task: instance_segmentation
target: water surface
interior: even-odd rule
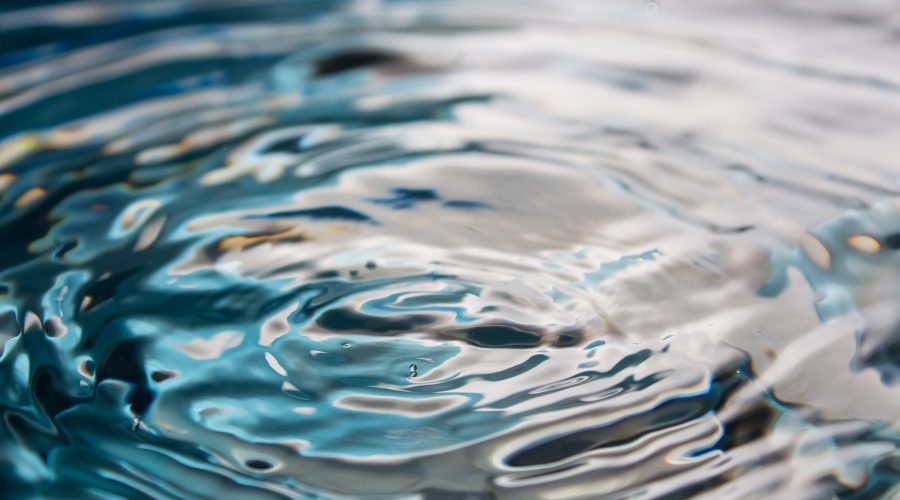
[[[894,0],[844,1],[367,1],[347,2],[214,0],[139,2],[87,0],[72,2],[11,2],[0,10],[0,492],[4,497],[157,498],[410,497],[445,498],[891,498],[899,495],[898,419],[900,415],[900,9]]]

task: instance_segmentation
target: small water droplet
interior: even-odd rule
[[[409,368],[409,371],[408,378],[412,378],[417,377],[417,365],[415,364],[411,364]]]
[[[341,345],[343,349],[349,349],[351,346],[352,345],[348,342],[344,342],[346,343],[342,343],[342,345]]]

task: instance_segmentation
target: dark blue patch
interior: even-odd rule
[[[377,50],[367,49],[356,49],[332,55],[317,61],[314,66],[314,72],[317,77],[321,77],[352,70],[381,65],[400,62],[404,59],[399,55]]]
[[[425,189],[395,188],[391,191],[396,195],[388,198],[369,198],[367,201],[378,204],[387,205],[395,209],[404,209],[413,207],[416,203],[427,201],[436,201],[441,199],[434,190]]]
[[[477,201],[471,200],[449,200],[444,202],[443,206],[448,208],[467,209],[490,209],[492,208],[489,204]]]
[[[419,314],[382,317],[362,314],[349,309],[333,309],[323,313],[317,320],[318,325],[329,330],[341,332],[348,331],[354,331],[379,334],[390,334],[410,332],[414,332],[421,327],[435,322],[436,318],[429,315]]]
[[[265,214],[248,215],[243,219],[263,219],[276,218],[299,217],[306,217],[316,219],[335,219],[350,220],[368,222],[373,221],[370,217],[362,213],[345,207],[337,206],[327,206],[311,209],[303,209],[286,211],[272,212]]]
[[[521,348],[534,347],[540,344],[542,337],[540,333],[528,331],[517,325],[486,325],[448,331],[450,335],[457,337],[479,347],[498,348]]]

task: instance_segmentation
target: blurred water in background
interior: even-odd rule
[[[553,498],[894,498],[898,496],[900,395],[900,5],[896,0],[432,1],[165,0],[84,2],[4,2],[0,22],[0,496],[231,498],[377,496]]]

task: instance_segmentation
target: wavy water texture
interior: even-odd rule
[[[58,3],[9,2],[0,11],[0,491],[2,497],[157,498],[405,497],[598,498],[892,498],[899,495],[900,341],[900,9],[895,1],[529,1],[525,2],[216,0],[131,2],[84,0]]]

